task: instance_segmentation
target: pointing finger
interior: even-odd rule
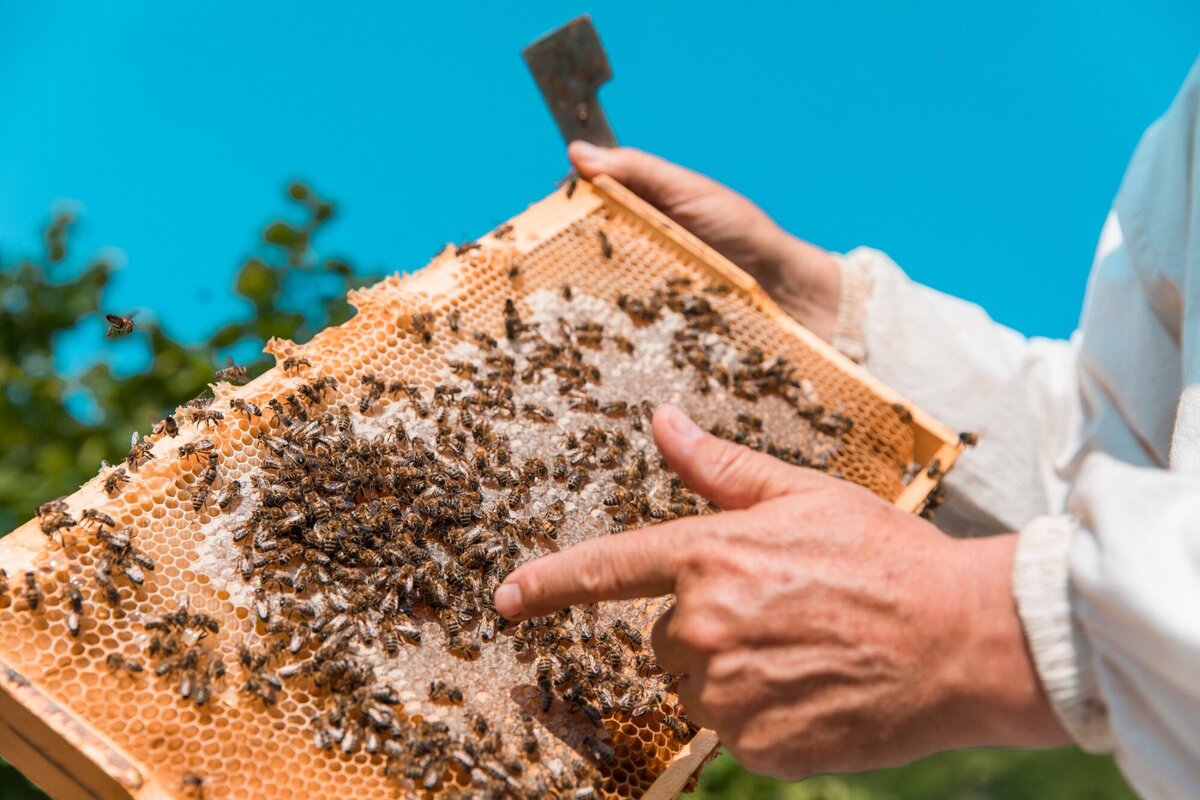
[[[496,592],[494,603],[497,610],[508,619],[515,620],[552,613],[570,605],[664,595],[674,591],[681,558],[692,539],[713,530],[715,516],[681,519],[644,529],[617,534],[583,542],[560,552],[545,556],[522,566],[510,574]]]
[[[653,420],[653,430],[658,447],[670,466],[690,488],[706,497],[724,510],[743,509],[760,502],[788,494],[798,493],[812,486],[814,481],[829,480],[818,473],[793,466],[773,457],[733,443],[703,431],[680,408],[664,404],[656,410]]]

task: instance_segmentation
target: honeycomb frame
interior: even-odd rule
[[[963,449],[957,435],[819,339],[782,310],[750,276],[613,180],[602,175],[591,182],[580,180],[560,189],[478,241],[479,248],[465,252],[449,247],[424,269],[403,277],[393,276],[350,296],[359,313],[342,329],[370,333],[397,320],[396,308],[438,310],[457,297],[465,275],[471,271],[501,269],[540,249],[568,229],[593,219],[621,220],[633,230],[632,236],[673,254],[682,263],[713,282],[731,287],[734,299],[745,304],[759,320],[773,326],[858,394],[876,406],[902,409],[908,452],[892,454],[919,467],[905,485],[897,484],[881,494],[905,511],[920,512]],[[159,780],[153,767],[99,731],[64,698],[42,687],[47,676],[9,656],[0,647],[0,754],[55,798],[119,798],[123,800],[186,797],[178,785]],[[673,758],[643,796],[657,800],[678,796],[720,744],[714,732],[701,729]],[[0,564],[13,577],[44,562],[52,546],[33,519],[0,541]],[[281,393],[287,380],[278,366],[243,387],[215,384],[216,402]],[[274,340],[266,348],[280,361],[318,351],[326,330],[304,345]],[[98,475],[68,499],[75,506],[102,506],[107,500]],[[147,465],[149,472],[172,467],[157,460]]]

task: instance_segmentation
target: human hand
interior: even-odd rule
[[[582,176],[589,178],[602,173],[610,175],[751,274],[787,312],[826,341],[833,339],[841,288],[840,267],[828,252],[788,234],[754,203],[720,183],[655,156],[630,148],[602,148],[577,140],[568,149],[570,160]]]
[[[861,487],[782,462],[702,432],[678,409],[665,405],[654,414],[654,433],[660,450],[684,482],[726,511],[592,540],[529,563],[511,573],[495,594],[495,607],[510,620],[548,614],[568,605],[675,593],[675,604],[653,627],[652,642],[660,667],[681,675],[678,692],[689,718],[714,730],[736,757],[752,770],[795,780],[816,772],[849,772],[902,764],[943,749],[984,746],[1051,746],[1069,742],[1040,687],[1017,616],[1010,581],[1015,536],[953,541],[919,517],[900,511]]]

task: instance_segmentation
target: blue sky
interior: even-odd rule
[[[281,187],[289,177],[301,176],[340,202],[341,214],[324,245],[375,271],[419,268],[442,243],[478,235],[550,191],[567,168],[559,137],[518,54],[524,43],[582,11],[591,11],[616,72],[601,96],[619,138],[711,174],[754,198],[791,230],[833,250],[868,244],[888,250],[915,278],[981,303],[998,319],[1030,334],[1067,335],[1075,325],[1096,235],[1140,132],[1165,108],[1200,49],[1200,5],[1183,0],[1109,2],[715,3],[511,3],[109,2],[0,4],[0,256],[32,249],[48,209],[67,198],[80,203],[80,248],[120,247],[125,261],[112,290],[115,309],[147,309],[178,335],[194,339],[244,310],[231,297],[232,275],[263,221],[282,209]]]

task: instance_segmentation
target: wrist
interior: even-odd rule
[[[765,249],[765,257],[770,263],[759,274],[772,277],[763,286],[788,313],[826,341],[832,341],[836,327],[841,291],[841,270],[833,256],[823,249],[796,237],[776,226],[770,246]]]
[[[1071,743],[1070,737],[1060,723],[1043,688],[1023,630],[1012,587],[1012,573],[1017,541],[1015,533],[950,543],[958,551],[957,566],[967,575],[961,646],[952,671],[953,696],[958,718],[968,720],[969,730],[962,732],[966,740],[957,746],[997,746],[1052,747]]]

